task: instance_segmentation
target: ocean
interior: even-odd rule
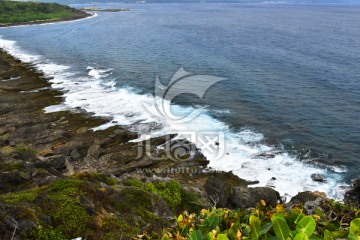
[[[0,47],[24,61],[35,64],[37,68],[52,78],[53,87],[64,90],[64,104],[57,106],[50,106],[44,111],[73,110],[81,108],[96,115],[109,118],[109,123],[93,130],[101,130],[113,125],[125,125],[140,134],[142,139],[172,133],[179,133],[196,143],[210,161],[209,167],[218,170],[230,171],[242,178],[260,182],[253,186],[271,186],[288,198],[301,191],[319,190],[336,199],[342,199],[344,187],[349,185],[351,179],[359,176],[360,162],[360,5],[216,4],[97,4],[97,8],[125,7],[132,10],[124,12],[97,12],[96,16],[78,21],[52,24],[15,27],[0,29]],[[157,95],[155,103],[171,102],[171,111],[176,117],[196,111],[196,115],[187,121],[175,120],[155,113],[154,96],[159,87],[168,89],[177,83],[175,94],[164,101]],[[211,149],[204,135],[209,134],[216,139],[217,148]],[[311,174],[320,174],[326,178],[326,182],[316,182],[311,179]],[[91,7],[94,5],[72,5],[76,7]],[[212,78],[220,79],[209,86]]]

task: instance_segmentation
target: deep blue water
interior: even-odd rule
[[[174,102],[181,105],[200,103],[207,106],[209,115],[226,124],[231,132],[238,133],[246,129],[263,135],[262,144],[284,150],[298,161],[306,161],[321,169],[336,173],[330,166],[338,166],[345,169],[335,181],[348,182],[359,174],[360,161],[360,6],[344,5],[252,5],[230,4],[158,4],[124,5],[109,4],[97,7],[130,7],[132,11],[115,13],[100,12],[97,17],[76,22],[37,26],[1,29],[2,39],[16,41],[16,46],[29,53],[42,56],[49,61],[71,67],[71,72],[76,72],[77,77],[88,76],[89,68],[110,70],[112,75],[103,75],[103,81],[115,81],[117,89],[129,88],[140,95],[153,93],[156,75],[165,85],[181,66],[191,73],[214,75],[228,79],[214,85],[206,94],[202,101],[192,95],[180,95]]]

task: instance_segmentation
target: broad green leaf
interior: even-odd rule
[[[342,230],[338,230],[340,231],[333,231],[332,234],[335,239],[338,238],[344,238],[348,235],[348,231]]]
[[[206,236],[206,240],[211,240],[215,239],[215,237],[213,233],[211,232],[209,232]]]
[[[315,209],[315,214],[319,216],[320,216],[321,219],[324,219],[325,217],[323,213],[320,209],[316,208],[318,209]]]
[[[324,240],[333,240],[333,237],[331,233],[327,230],[325,230],[324,233]]]
[[[270,222],[262,226],[261,227],[259,232],[259,236],[263,235],[268,232],[271,228],[272,226],[272,222]]]
[[[202,238],[202,234],[200,230],[193,230],[195,231],[191,231],[189,235],[190,235],[190,239],[193,240],[201,240]]]
[[[355,235],[356,234],[350,233],[349,233],[347,237],[347,239],[354,240],[356,240],[360,239],[360,238]]]
[[[169,236],[165,233],[162,237],[161,240],[170,240]]]
[[[303,233],[305,232],[300,232],[298,233],[297,233],[294,239],[295,240],[308,240],[308,238],[307,234]]]
[[[217,239],[218,240],[229,240],[227,236],[225,235],[227,234],[218,234]]]
[[[237,239],[239,234],[240,235],[241,235],[240,226],[240,224],[238,223],[236,223],[230,228],[229,233],[229,238],[232,239]]]
[[[302,210],[297,208],[295,208],[291,210],[291,216],[294,223],[296,224],[305,216],[302,212]]]
[[[316,224],[315,220],[312,217],[308,216],[303,217],[300,221],[296,226],[296,230],[302,232],[306,233],[309,238],[314,232],[316,228]]]
[[[350,233],[351,233],[357,236],[360,236],[360,218],[356,218],[352,220],[350,224]]]
[[[272,223],[276,236],[281,240],[286,240],[289,235],[290,230],[283,216],[279,214],[273,214],[271,218]]]
[[[219,216],[210,216],[206,218],[204,222],[200,225],[198,226],[205,227],[209,227],[210,230],[212,230],[216,228],[216,227],[219,223]]]
[[[260,219],[257,217],[253,215],[251,215],[249,220],[250,224],[251,230],[250,236],[252,240],[256,240],[259,239],[259,234],[261,223]]]

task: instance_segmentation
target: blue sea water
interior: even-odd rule
[[[23,60],[36,63],[39,69],[54,77],[53,86],[67,90],[65,104],[47,110],[81,107],[100,116],[111,117],[120,124],[129,125],[144,135],[152,132],[156,134],[186,131],[223,131],[226,136],[224,150],[227,154],[216,160],[209,155],[210,167],[233,172],[243,178],[260,181],[260,185],[273,186],[283,194],[293,195],[302,190],[322,190],[332,197],[341,198],[342,187],[359,175],[360,161],[360,6],[349,5],[193,4],[102,4],[97,8],[123,7],[132,8],[127,12],[98,12],[96,17],[74,22],[0,29],[0,46]],[[187,124],[175,124],[155,117],[143,110],[144,103],[149,101],[154,91],[156,75],[165,86],[180,67],[196,75],[203,74],[227,78],[208,89],[202,100],[193,95],[183,94],[174,99],[178,112],[189,110],[194,103],[205,106],[202,116]],[[324,183],[313,182],[310,177],[314,173],[323,174],[328,180]],[[86,5],[73,5],[80,8]]]

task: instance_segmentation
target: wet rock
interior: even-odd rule
[[[238,187],[234,187],[232,191],[231,200],[234,204],[236,207],[243,208],[256,207],[256,205],[260,200],[264,200],[267,205],[275,206],[278,204],[277,203],[281,202],[280,194],[278,192],[271,188],[263,187],[252,188]]]
[[[270,158],[274,158],[277,156],[273,153],[262,153],[257,155],[256,156],[256,157],[263,158],[272,159]]]
[[[247,181],[248,185],[254,185],[259,183],[259,181],[257,180],[253,181]]]
[[[323,175],[319,174],[312,174],[311,177],[312,180],[318,182],[325,182],[326,180],[326,179]]]

